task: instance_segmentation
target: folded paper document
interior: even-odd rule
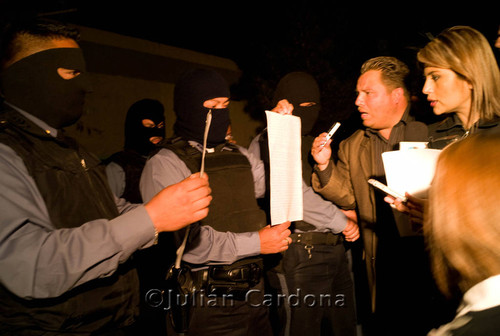
[[[436,149],[419,148],[411,149],[386,152],[382,154],[382,156],[386,177],[388,187],[401,194],[408,193],[421,198],[425,198],[433,178],[437,159],[441,151]]]

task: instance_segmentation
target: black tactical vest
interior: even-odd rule
[[[100,164],[100,160],[82,148],[73,140],[69,138],[56,139],[17,112],[4,105],[0,114],[0,142],[9,146],[22,158],[28,171],[35,181],[47,207],[52,224],[57,228],[68,228],[77,227],[92,220],[104,218],[111,219],[118,216],[118,211],[107,182],[104,167]],[[20,335],[29,334],[28,330],[53,331],[55,335],[59,329],[69,334],[111,329],[131,324],[137,316],[139,299],[137,272],[130,261],[119,267],[111,277],[93,280],[70,291],[57,298],[49,299],[21,300],[0,285],[0,333],[15,330],[13,334]]]
[[[208,225],[218,231],[224,232],[228,231],[237,233],[257,231],[266,225],[266,217],[264,212],[258,207],[254,190],[254,182],[250,163],[246,157],[240,153],[236,146],[229,144],[223,144],[216,147],[214,153],[207,153],[205,157],[205,171],[208,175],[213,197],[208,216],[201,221],[201,225]],[[177,138],[167,140],[160,146],[171,150],[182,160],[193,173],[200,171],[202,155],[200,151],[190,146],[186,141]]]

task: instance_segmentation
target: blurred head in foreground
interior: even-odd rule
[[[476,284],[492,276],[500,274],[500,210],[497,203],[500,197],[500,134],[476,134],[445,148],[439,157],[433,182],[430,190],[428,211],[424,228],[424,232],[430,249],[433,271],[437,283],[442,292],[448,295],[456,294],[457,290],[463,293]]]

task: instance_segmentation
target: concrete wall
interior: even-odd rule
[[[122,148],[124,141],[123,130],[126,113],[130,105],[136,101],[145,98],[159,99],[165,107],[166,126],[167,136],[172,135],[172,126],[175,120],[173,109],[173,85],[182,73],[191,67],[204,67],[213,68],[226,78],[229,84],[236,83],[241,72],[233,61],[192,51],[85,27],[79,26],[82,39],[81,44],[87,63],[87,69],[91,77],[94,92],[88,96],[85,113],[80,122],[68,129],[68,133],[79,141],[101,158],[105,158]],[[233,136],[240,145],[247,146],[255,134],[255,129],[261,125],[243,112],[245,102],[233,101],[230,105],[230,112]]]

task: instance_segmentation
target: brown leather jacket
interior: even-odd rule
[[[373,166],[370,142],[370,138],[366,134],[364,130],[358,130],[347,139],[341,142],[338,153],[338,160],[336,165],[331,163],[333,169],[331,177],[327,185],[322,187],[317,175],[313,173],[312,182],[313,188],[327,199],[343,209],[357,209],[358,221],[361,231],[363,241],[368,280],[371,291],[373,307],[375,296],[375,266],[374,261],[377,243],[377,237],[373,229],[374,224],[376,221],[375,198],[374,192],[367,182],[372,174],[372,166]]]

